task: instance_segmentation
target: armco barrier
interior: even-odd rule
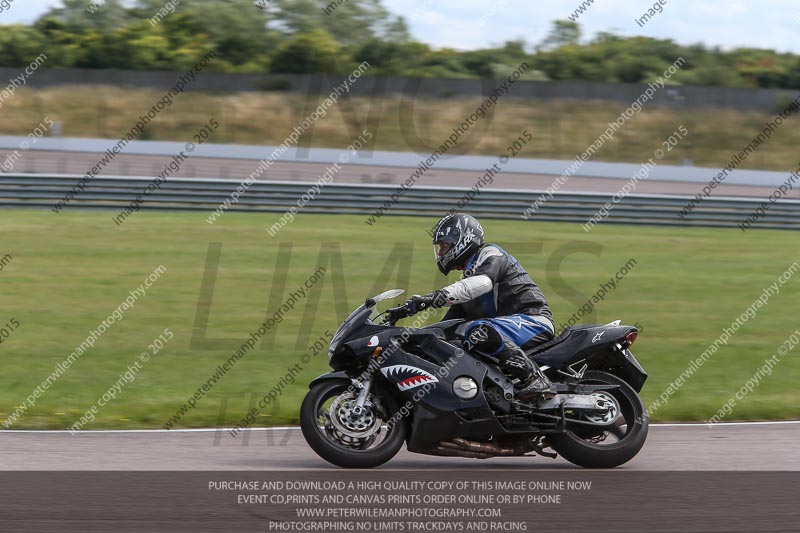
[[[689,198],[685,196],[632,194],[616,204],[608,219],[601,223],[728,227],[735,227],[749,216],[764,200],[759,198],[712,198],[700,203],[684,221],[676,215]],[[146,197],[141,209],[214,211],[231,193],[236,185],[229,180],[193,179],[174,178],[163,184],[159,190]],[[73,188],[81,176],[31,175],[1,175],[0,180],[0,207],[28,208],[51,208]],[[397,186],[342,184],[330,184],[300,209],[300,213],[343,213],[370,216],[397,190]],[[152,179],[144,177],[97,177],[63,209],[109,209],[109,217],[114,216],[142,193]],[[232,211],[283,213],[297,202],[309,189],[311,183],[260,181],[255,183],[228,209]],[[407,190],[399,202],[386,210],[384,216],[400,215],[438,217],[457,205],[468,189],[420,186]],[[604,193],[559,193],[542,205],[529,221],[563,221],[585,223],[605,204],[612,201],[612,195]],[[521,220],[522,214],[540,196],[540,191],[493,190],[484,190],[464,210],[482,217]],[[765,218],[756,223],[754,227],[780,229],[800,229],[800,200],[782,200],[772,205]]]

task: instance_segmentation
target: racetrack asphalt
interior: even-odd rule
[[[322,470],[335,468],[318,457],[305,442],[299,428],[274,428],[243,432],[232,438],[227,430],[149,431],[85,431],[73,435],[68,432],[0,431],[0,471],[74,471],[91,470],[162,471],[217,471]],[[709,427],[704,424],[651,425],[648,439],[639,455],[619,470],[640,471],[800,471],[800,456],[797,452],[797,444],[800,440],[800,422],[781,423],[719,424]],[[433,457],[402,451],[381,469],[406,471],[439,469],[471,471],[478,470],[550,470],[578,469],[561,458],[531,457],[499,458],[485,460]]]

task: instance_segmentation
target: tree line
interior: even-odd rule
[[[378,0],[350,0],[329,9],[330,0],[172,0],[165,4],[163,0],[63,0],[63,7],[52,8],[29,25],[0,25],[0,67],[23,67],[43,52],[47,57],[47,68],[127,69],[140,70],[183,70],[192,67],[196,59],[212,49],[218,54],[210,70],[239,73],[346,73],[365,60],[371,65],[369,75],[463,78],[502,78],[523,61],[532,67],[523,75],[526,80],[646,83],[656,80],[679,56],[685,58],[687,64],[669,81],[676,84],[773,88],[800,88],[800,55],[760,49],[742,48],[728,51],[700,44],[682,45],[668,39],[620,36],[606,31],[583,40],[579,24],[566,20],[554,22],[549,34],[539,44],[514,39],[490,48],[466,51],[437,49],[411,38],[405,18],[390,13]]]

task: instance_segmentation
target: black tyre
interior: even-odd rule
[[[548,437],[553,449],[573,464],[588,468],[611,468],[619,466],[629,461],[636,456],[644,444],[648,431],[648,417],[643,403],[636,392],[623,380],[613,375],[598,371],[588,371],[580,382],[590,384],[602,384],[619,385],[617,389],[596,392],[595,394],[610,402],[614,402],[616,412],[607,414],[607,420],[598,415],[584,415],[583,419],[607,423],[602,426],[591,426],[567,422],[567,433]]]
[[[312,386],[301,405],[300,420],[302,432],[307,443],[320,457],[333,464],[345,468],[372,468],[382,465],[396,455],[406,440],[406,423],[399,415],[395,416],[399,409],[395,401],[388,395],[370,395],[361,415],[355,416],[352,409],[358,391],[353,391],[350,383],[343,381],[325,381]]]

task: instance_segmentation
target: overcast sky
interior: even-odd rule
[[[654,2],[646,0],[595,0],[578,19],[587,37],[599,31],[611,31],[624,35],[640,35],[672,39],[684,44],[703,42],[709,45],[720,45],[727,49],[742,46],[764,48],[800,53],[800,2],[796,0],[763,0],[746,2],[742,0],[660,0],[666,3],[662,11],[642,28],[635,22]],[[539,43],[546,34],[553,20],[568,18],[583,0],[551,0],[546,2],[518,0],[384,0],[384,4],[393,12],[404,15],[409,22],[414,37],[433,46],[466,49],[482,48],[512,39],[523,38],[530,43]],[[52,5],[58,5],[58,0],[13,0],[11,7],[0,14],[0,23],[30,22]]]

